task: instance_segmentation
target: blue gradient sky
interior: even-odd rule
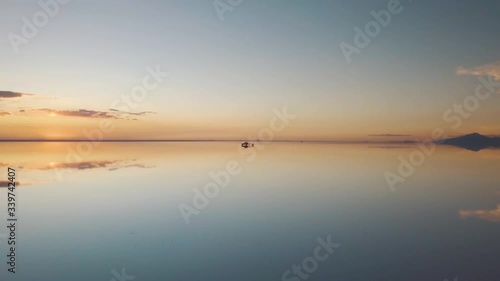
[[[457,75],[457,67],[471,68],[494,64],[500,60],[500,38],[498,34],[500,1],[401,1],[403,9],[359,55],[353,55],[351,64],[347,62],[339,46],[344,41],[352,44],[356,27],[364,27],[372,18],[369,11],[385,9],[389,1],[312,1],[296,0],[278,1],[246,0],[220,20],[211,1],[178,0],[160,1],[92,1],[74,0],[61,8],[59,13],[15,54],[7,36],[9,32],[20,33],[24,17],[31,18],[40,8],[36,1],[5,1],[0,4],[0,33],[4,35],[0,41],[0,90],[35,94],[15,99],[0,99],[0,111],[10,113],[0,117],[0,123],[11,128],[10,132],[0,132],[0,138],[79,138],[82,129],[94,128],[100,119],[69,116],[43,116],[18,112],[23,109],[86,110],[108,111],[112,102],[140,83],[146,72],[145,67],[159,65],[171,75],[137,107],[135,111],[153,111],[157,113],[133,120],[116,120],[117,130],[106,137],[132,139],[138,136],[156,139],[223,139],[246,138],[267,125],[274,109],[286,107],[298,116],[285,131],[278,134],[280,139],[349,140],[374,139],[369,134],[407,134],[413,137],[426,137],[436,127],[451,128],[441,117],[447,109],[473,93],[478,81],[474,75]],[[449,135],[479,131],[486,134],[498,134],[500,130],[499,94],[487,99],[458,130],[449,129]]]

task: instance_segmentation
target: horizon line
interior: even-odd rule
[[[82,139],[0,139],[0,142],[85,142],[83,141],[90,142],[246,142],[244,141],[253,142],[293,142],[326,143],[326,142],[331,143],[333,142],[338,143],[407,143],[418,143],[427,142],[425,139],[413,139],[393,140],[389,139],[385,140],[345,140],[303,140],[289,139],[267,140],[229,139],[104,139],[100,140]],[[439,140],[454,138],[479,133],[469,133],[469,134],[450,136]],[[500,135],[483,135],[490,137],[500,137]]]
[[[379,140],[323,140],[255,140],[237,139],[229,140],[225,140],[203,139],[199,140],[187,139],[182,140],[166,139],[134,139],[130,140],[124,139],[96,140],[81,139],[69,140],[60,140],[28,139],[0,139],[0,142],[111,142],[109,143],[116,142],[246,142],[244,141],[253,142],[280,142],[303,143],[405,143],[405,144],[418,142],[413,140],[389,140],[385,141]]]

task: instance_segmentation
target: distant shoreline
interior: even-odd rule
[[[86,139],[82,140],[0,140],[0,143],[17,142],[81,142],[106,142],[113,143],[124,142],[132,143],[147,142],[242,142],[246,141],[258,143],[260,142],[265,143],[324,143],[352,144],[411,144],[420,143],[415,141],[319,141],[281,140],[274,140],[270,141],[256,140],[251,141],[247,140],[183,140],[106,140],[94,141]]]

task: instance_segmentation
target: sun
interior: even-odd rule
[[[57,115],[55,112],[51,112],[50,111],[49,116],[54,117],[58,116]]]

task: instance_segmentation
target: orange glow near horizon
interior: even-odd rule
[[[243,126],[237,121],[227,121],[223,124],[220,120],[216,122],[204,121],[179,122],[163,121],[159,118],[143,120],[128,120],[61,116],[54,112],[50,112],[46,117],[35,114],[28,117],[14,116],[0,117],[0,123],[4,127],[10,129],[0,131],[0,139],[7,140],[80,140],[95,137],[99,130],[105,140],[132,140],[136,139],[167,140],[225,140],[260,139],[259,132],[270,128],[267,122],[248,122]],[[318,125],[315,121],[298,119],[291,122],[283,131],[273,133],[273,140],[322,141],[363,141],[374,142],[423,140],[431,138],[433,127],[429,125],[424,128],[408,128],[404,129],[396,127],[380,127],[375,130],[372,126],[364,125],[362,123],[340,124],[331,123],[326,125]],[[459,131],[450,130],[443,126],[449,137],[475,132],[473,128],[469,126],[463,128]],[[115,129],[107,132],[102,132],[100,125],[103,121],[110,122]],[[496,135],[495,127],[484,127],[478,132],[487,135]]]

